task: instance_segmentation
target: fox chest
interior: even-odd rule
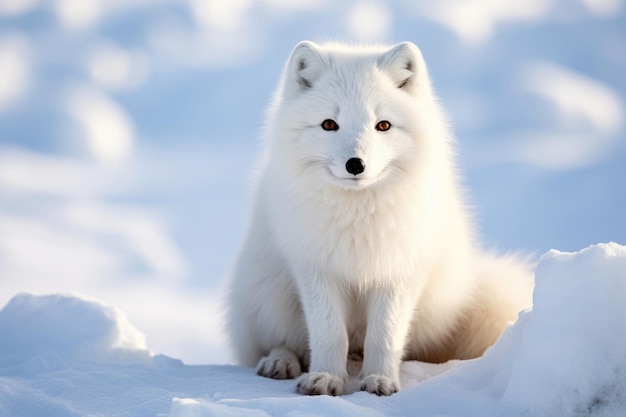
[[[413,269],[416,245],[414,234],[415,225],[406,222],[401,214],[387,206],[374,204],[343,204],[339,201],[332,204],[317,204],[295,210],[290,213],[294,222],[283,231],[283,247],[289,259],[296,262],[298,267],[315,270],[327,274],[350,280],[376,279],[396,275],[409,269]]]

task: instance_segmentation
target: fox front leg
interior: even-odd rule
[[[391,395],[399,390],[399,369],[402,359],[415,305],[415,296],[400,286],[395,287],[382,287],[371,290],[367,302],[367,329],[365,338],[363,367],[360,374],[361,380],[361,390],[381,396]]]
[[[303,375],[297,382],[297,391],[302,394],[309,395],[342,395],[347,377],[347,369],[348,339],[346,323],[346,302],[343,296],[344,292],[336,288],[336,284],[315,273],[307,275],[299,284],[299,288],[309,335],[309,346],[311,354],[311,361],[309,373]]]

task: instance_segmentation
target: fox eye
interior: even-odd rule
[[[386,131],[390,129],[391,125],[391,123],[385,120],[381,120],[383,121],[378,122],[375,127],[377,131]]]
[[[327,119],[322,122],[321,126],[324,130],[329,131],[337,131],[339,128],[338,124],[333,120],[331,119]]]

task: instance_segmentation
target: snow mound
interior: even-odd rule
[[[151,362],[151,355],[146,346],[144,335],[135,328],[120,310],[97,301],[74,295],[44,295],[18,294],[0,312],[0,366],[29,365],[35,372],[37,367],[55,367],[55,363],[72,362],[114,363],[118,364],[147,363]]]
[[[533,310],[521,312],[518,321],[506,330],[499,340],[480,358],[462,363],[450,372],[414,388],[414,392],[425,396],[445,390],[453,390],[457,401],[466,409],[472,409],[479,413],[487,407],[492,412],[506,415],[559,416],[624,416],[626,412],[626,295],[626,247],[613,243],[595,245],[575,253],[565,253],[553,250],[544,255],[536,269]],[[453,409],[443,408],[452,415],[460,415]]]
[[[519,406],[531,404],[534,415],[593,415],[626,415],[626,247],[613,243],[592,246],[576,253],[565,253],[552,250],[543,256],[537,269],[533,311],[522,316],[512,331],[515,342],[505,360],[512,362],[510,381],[502,399],[505,403]]]

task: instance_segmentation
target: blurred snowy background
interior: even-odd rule
[[[245,229],[250,192],[249,179],[258,151],[264,111],[291,48],[300,40],[413,41],[421,47],[442,100],[448,109],[460,144],[460,160],[486,246],[507,250],[523,250],[540,254],[553,247],[567,252],[605,241],[626,242],[626,149],[624,111],[626,103],[626,3],[622,0],[449,0],[430,1],[230,0],[0,0],[0,307],[16,293],[79,292],[119,306],[146,335],[151,348],[189,363],[225,363],[231,361],[221,329],[221,299],[227,276]]]

